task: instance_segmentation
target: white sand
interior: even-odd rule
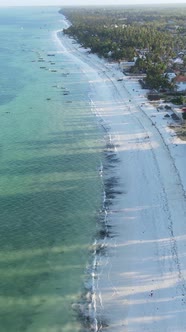
[[[62,52],[69,52],[69,56],[74,57],[74,61],[78,61],[82,71],[88,76],[90,85],[90,98],[92,102],[92,110],[99,116],[103,124],[108,128],[111,139],[115,145],[120,162],[116,168],[113,175],[119,176],[121,194],[117,196],[114,200],[109,213],[109,222],[116,237],[107,240],[107,250],[108,254],[101,262],[97,285],[97,306],[98,314],[105,319],[109,326],[105,330],[109,332],[135,332],[150,331],[163,332],[167,331],[176,332],[186,331],[186,220],[186,175],[185,166],[186,146],[184,142],[175,137],[174,132],[168,128],[167,121],[164,117],[165,112],[159,112],[146,100],[145,91],[141,89],[137,80],[129,77],[123,77],[123,81],[116,80],[124,75],[117,69],[117,65],[110,65],[96,56],[91,55],[67,38],[63,36],[62,47]]]

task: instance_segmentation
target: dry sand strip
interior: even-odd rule
[[[106,323],[107,327],[99,330],[111,332],[140,332],[144,331],[155,332],[163,332],[167,331],[181,332],[186,331],[186,285],[185,281],[186,275],[186,198],[185,194],[186,178],[184,174],[184,163],[183,154],[186,148],[185,144],[176,141],[178,150],[174,153],[175,146],[171,135],[159,117],[157,122],[153,123],[151,115],[154,110],[140,108],[138,102],[136,94],[131,92],[136,85],[131,82],[129,87],[129,78],[124,78],[123,82],[117,82],[118,72],[102,60],[93,55],[88,54],[64,36],[62,50],[70,53],[74,60],[79,62],[82,69],[89,79],[90,85],[90,97],[94,110],[102,119],[109,130],[109,137],[115,147],[119,162],[112,175],[119,178],[119,188],[122,193],[114,198],[113,203],[109,211],[109,221],[115,236],[107,239],[107,255],[101,259],[97,284],[97,317]],[[148,106],[147,100],[141,95],[146,104],[144,108]]]

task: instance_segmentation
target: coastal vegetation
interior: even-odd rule
[[[134,62],[130,69],[130,74],[144,75],[143,82],[144,86],[157,91],[173,91],[176,93],[178,89],[175,81],[170,79],[168,73],[176,72],[175,76],[180,75],[185,75],[186,71],[186,52],[185,48],[186,40],[186,25],[185,21],[186,15],[186,6],[182,5],[174,5],[170,6],[153,6],[148,8],[143,6],[93,7],[65,7],[60,10],[72,24],[66,29],[64,29],[64,33],[75,39],[85,48],[101,57],[108,59],[108,61],[116,61],[120,63],[127,61]],[[179,57],[179,61],[175,60]]]

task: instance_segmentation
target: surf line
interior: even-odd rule
[[[114,196],[117,192],[114,188],[117,184],[117,178],[113,176],[113,167],[117,166],[118,159],[116,146],[114,145],[112,136],[109,131],[109,127],[102,118],[98,108],[92,99],[90,97],[90,104],[92,113],[99,119],[98,123],[103,128],[106,133],[107,134],[104,136],[105,144],[103,161],[101,158],[99,169],[99,174],[101,179],[102,189],[102,206],[99,215],[99,226],[101,222],[101,228],[97,234],[92,246],[92,251],[91,260],[87,270],[89,271],[89,279],[88,283],[87,292],[88,296],[86,297],[88,300],[87,307],[89,326],[90,330],[96,332],[101,332],[108,324],[104,318],[104,308],[103,308],[101,291],[99,288],[99,280],[101,275],[101,271],[103,264],[103,259],[105,259],[106,255],[108,238],[113,236],[110,223],[109,216],[110,207]]]

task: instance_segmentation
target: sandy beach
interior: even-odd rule
[[[95,301],[97,318],[97,322],[104,322],[93,326],[93,331],[124,332],[160,331],[182,332],[186,330],[186,280],[186,186],[185,161],[186,142],[179,139],[169,125],[174,123],[173,117],[164,117],[169,111],[163,110],[159,111],[146,99],[146,91],[141,88],[137,78],[123,75],[119,68],[118,64],[111,64],[83,49],[71,39],[61,35],[61,52],[69,52],[89,79],[91,108],[97,117],[99,124],[104,127],[107,139],[112,145],[114,154],[118,161],[113,169],[103,170],[103,176],[112,176],[118,180],[117,189],[119,193],[115,195],[107,213],[107,222],[113,235],[105,239],[106,253],[98,262],[96,281],[96,297]],[[56,42],[60,42],[56,33]]]

